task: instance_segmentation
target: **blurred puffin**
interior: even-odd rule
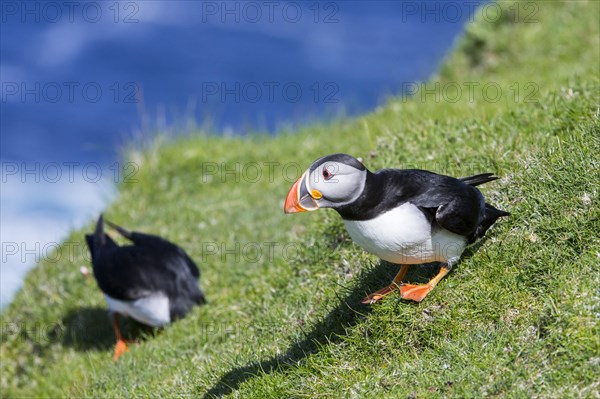
[[[367,251],[389,262],[401,265],[400,270],[390,285],[366,297],[362,303],[372,303],[399,289],[402,298],[420,302],[451,269],[456,264],[465,248],[482,237],[498,218],[509,214],[486,203],[482,194],[475,186],[498,179],[490,173],[486,173],[459,179],[422,170],[384,169],[372,174],[358,159],[346,154],[334,154],[320,158],[294,183],[287,196],[284,207],[285,213],[312,211],[321,208],[333,208],[340,214],[352,239]],[[423,285],[401,283],[410,264],[421,264],[431,262],[442,262],[439,274]]]
[[[185,316],[193,306],[205,303],[205,297],[198,283],[200,273],[198,268],[189,256],[178,246],[158,236],[129,231],[108,221],[105,222],[124,237],[133,242],[133,245],[119,246],[105,233],[103,215],[99,216],[94,234],[85,236],[91,255],[93,270],[98,286],[103,292],[108,305],[116,338],[116,345],[112,359],[116,360],[128,349],[119,327],[118,314],[130,317],[144,324],[154,327],[165,326],[175,319]]]

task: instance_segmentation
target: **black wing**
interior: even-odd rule
[[[166,240],[159,236],[127,230],[107,220],[106,223],[112,227],[124,237],[132,241],[136,246],[150,248],[154,248],[158,247],[162,248],[166,251],[177,253],[181,257],[184,259],[192,275],[198,279],[200,276],[200,272],[197,266],[184,250],[167,240]]]
[[[434,220],[443,228],[454,233],[467,236],[473,233],[479,225],[484,215],[485,203],[483,196],[479,190],[467,183],[455,178],[424,171],[405,171],[403,178],[412,180],[412,187],[419,187],[418,193],[409,201],[417,206],[435,211]]]
[[[467,236],[475,231],[483,216],[485,204],[482,194],[473,186],[458,179],[422,170],[411,170],[385,169],[375,173],[368,173],[365,188],[362,195],[353,203],[337,209],[344,219],[357,220],[367,220],[401,205],[409,201],[419,207],[442,227],[455,233]]]
[[[94,271],[99,287],[108,295],[116,299],[127,300],[133,300],[148,296],[158,292],[166,294],[170,301],[171,313],[182,317],[193,305],[205,302],[204,295],[198,284],[198,278],[192,274],[185,258],[181,256],[178,251],[173,251],[170,246],[165,247],[159,246],[151,248],[134,245],[122,247],[104,254],[94,264]]]

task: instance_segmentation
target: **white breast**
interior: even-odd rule
[[[421,210],[411,203],[406,203],[378,216],[372,220],[358,221],[345,220],[346,228],[352,239],[364,249],[387,261],[398,264],[417,264],[437,261],[442,262],[457,260],[464,250],[466,243],[466,238],[439,227],[432,228],[431,224]]]
[[[125,316],[128,316],[144,324],[155,327],[160,327],[170,323],[169,298],[162,294],[158,294],[131,301],[118,300],[106,295],[105,296],[109,309],[113,312],[119,313]]]

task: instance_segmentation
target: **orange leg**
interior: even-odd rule
[[[117,361],[119,357],[129,350],[127,344],[135,341],[128,341],[123,338],[120,328],[119,324],[118,315],[117,313],[113,313],[112,318],[112,326],[115,333],[116,343],[114,352],[113,357],[113,361]]]
[[[372,304],[377,301],[393,292],[395,290],[402,285],[401,281],[405,276],[408,270],[409,265],[402,265],[399,271],[393,280],[393,282],[389,285],[369,295],[362,300],[362,304]]]
[[[423,285],[403,284],[400,285],[400,291],[402,299],[407,299],[412,300],[417,302],[421,302],[428,294],[446,274],[448,274],[451,268],[448,264],[443,264],[438,274],[427,283]]]

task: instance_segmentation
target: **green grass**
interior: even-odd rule
[[[118,199],[105,211],[108,218],[125,226],[165,236],[182,245],[199,262],[209,303],[162,331],[147,331],[129,321],[125,330],[142,341],[116,364],[111,361],[113,338],[102,296],[94,281],[81,278],[79,267],[87,264],[82,231],[74,232],[66,241],[80,244],[74,255],[43,261],[30,273],[13,303],[1,314],[1,397],[263,397],[314,397],[415,398],[446,397],[587,398],[600,396],[600,289],[600,205],[600,78],[600,4],[594,1],[537,2],[536,23],[505,18],[493,23],[477,18],[429,85],[443,91],[452,83],[497,83],[505,93],[494,103],[477,90],[472,101],[464,94],[455,103],[418,94],[411,100],[395,98],[368,115],[282,133],[276,137],[223,138],[199,134],[171,141],[158,139],[147,149],[129,152],[127,158],[141,166],[136,182],[122,183]],[[365,294],[386,284],[398,269],[361,251],[349,238],[334,210],[285,216],[281,207],[293,179],[317,157],[334,151],[363,156],[368,167],[419,167],[457,176],[489,171],[504,177],[481,188],[491,203],[512,213],[488,233],[488,239],[467,253],[456,267],[421,304],[408,303],[392,296],[371,307],[359,304]],[[516,100],[510,87],[524,89],[531,82],[533,101]],[[411,270],[410,279],[422,280],[435,269]],[[254,177],[257,164],[263,175]],[[508,11],[513,2],[501,4]]]

